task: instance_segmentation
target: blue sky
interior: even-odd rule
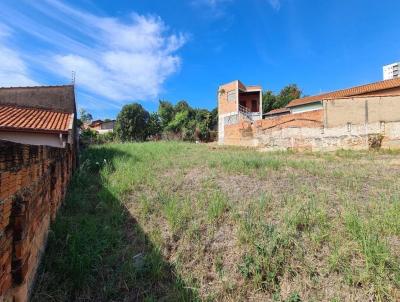
[[[174,103],[185,98],[192,106],[213,109],[216,105],[216,91],[219,84],[240,78],[245,84],[260,84],[265,89],[276,91],[290,83],[296,83],[308,95],[349,87],[382,79],[382,65],[400,61],[400,0],[318,0],[143,0],[118,1],[98,0],[65,1],[53,0],[29,1],[1,0],[0,5],[0,86],[33,85],[53,85],[70,83],[72,70],[76,71],[76,81],[78,106],[85,108],[97,118],[114,118],[125,103],[140,102],[150,111],[156,110],[159,99],[166,99]]]

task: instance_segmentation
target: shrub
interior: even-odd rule
[[[383,139],[385,137],[381,134],[376,134],[372,135],[369,135],[368,140],[370,150],[371,149],[377,150],[381,148]]]
[[[96,131],[89,129],[83,129],[80,135],[80,140],[82,145],[97,144],[103,144],[112,142],[116,141],[116,134],[113,132],[109,132],[101,134],[96,132]]]

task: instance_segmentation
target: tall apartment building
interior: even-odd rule
[[[396,62],[398,63],[395,63],[383,66],[383,76],[384,80],[386,80],[400,77],[400,62]]]

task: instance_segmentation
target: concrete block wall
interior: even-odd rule
[[[26,301],[44,248],[50,223],[56,216],[57,211],[66,193],[68,183],[71,177],[75,161],[74,149],[69,144],[65,149],[42,146],[23,145],[4,141],[0,141],[0,284],[0,301]]]
[[[383,135],[382,148],[400,148],[400,122],[391,122],[382,127],[382,123],[372,123],[364,125],[359,125],[343,126],[328,128],[311,128],[307,127],[297,128],[284,128],[277,130],[272,130],[261,133],[257,136],[258,141],[257,145],[267,150],[284,150],[291,149],[298,150],[321,151],[332,151],[342,149],[364,150],[370,147],[369,139],[377,135]]]
[[[259,120],[252,123],[250,122],[241,120],[239,123],[231,125],[226,125],[224,128],[224,144],[230,145],[251,146],[259,146],[269,139],[275,139],[270,133],[280,133],[281,129],[309,127],[321,128],[323,124],[323,111],[321,110],[304,113],[280,116],[272,119]],[[286,144],[281,146],[286,149]]]
[[[383,135],[382,148],[400,148],[400,120],[379,121],[367,122],[365,120],[359,121],[355,124],[342,122],[341,125],[327,127],[325,118],[326,114],[322,109],[302,113],[280,116],[275,118],[262,120],[251,123],[242,121],[233,125],[227,125],[224,129],[225,133],[224,144],[230,145],[251,146],[260,147],[266,150],[286,150],[290,149],[299,150],[322,151],[331,151],[339,149],[367,149],[370,147],[369,138],[379,135]],[[365,109],[364,102],[359,102],[354,106],[350,103],[351,108],[355,108],[360,104],[362,104],[360,111]],[[329,116],[333,122],[334,112],[329,111]],[[335,119],[343,118],[344,114]],[[365,116],[364,111],[360,115]],[[388,98],[387,101],[394,101]],[[342,111],[337,112],[339,115]]]
[[[349,123],[354,124],[368,124],[382,121],[389,122],[393,122],[400,121],[400,96],[392,96],[369,96],[367,97],[363,96],[347,98],[338,98],[334,100],[325,101],[324,107],[325,113],[325,123],[327,128],[335,127]]]

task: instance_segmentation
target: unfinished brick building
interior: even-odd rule
[[[44,249],[50,223],[55,217],[58,209],[66,193],[66,189],[76,162],[77,134],[75,130],[75,119],[76,114],[74,90],[74,86],[53,86],[45,87],[0,88],[0,272],[0,301],[27,301],[39,262],[40,257]]]
[[[219,132],[223,132],[219,143],[231,145],[256,146],[269,150],[284,150],[288,149],[307,150],[334,150],[343,148],[348,149],[366,149],[377,143],[384,148],[400,148],[400,79],[396,78],[319,95],[294,100],[285,107],[270,112],[264,115],[264,119],[252,119],[248,116],[240,114],[238,119],[229,123],[219,124]],[[227,101],[219,97],[219,108],[223,109],[219,113],[220,119],[224,117],[225,111],[222,105]]]
[[[226,125],[236,124],[241,120],[245,120],[254,121],[262,118],[262,88],[259,86],[246,86],[238,80],[234,81],[220,86],[218,90],[218,118],[219,116],[218,125],[218,140],[220,144],[224,143],[224,130]]]

